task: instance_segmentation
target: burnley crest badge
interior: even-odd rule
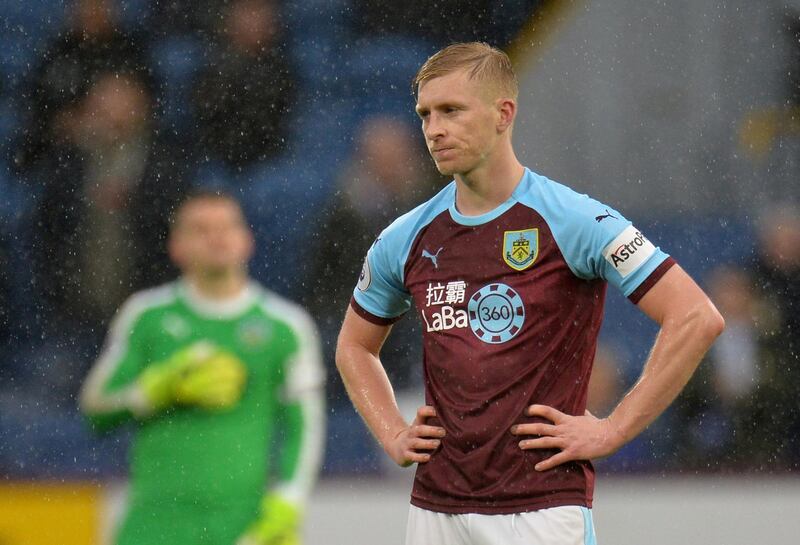
[[[505,231],[504,235],[502,252],[504,261],[513,269],[518,271],[522,271],[530,267],[535,261],[538,256],[538,228],[536,228],[514,231]]]

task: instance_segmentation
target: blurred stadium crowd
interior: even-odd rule
[[[304,303],[317,319],[324,338],[329,375],[329,444],[325,472],[380,472],[379,453],[348,403],[332,361],[335,336],[366,249],[383,226],[434,191],[443,181],[432,168],[415,125],[409,79],[428,55],[447,42],[479,39],[506,46],[543,2],[531,0],[438,1],[437,17],[423,1],[339,0],[32,0],[2,5],[0,47],[0,473],[3,478],[93,478],[119,475],[124,469],[125,436],[93,437],[77,412],[75,395],[100,346],[109,318],[131,292],[169,279],[176,273],[167,261],[164,244],[169,211],[193,187],[223,188],[241,199],[259,241],[251,273],[267,286]],[[766,212],[741,253],[753,259],[720,265],[705,263],[703,279],[729,326],[678,403],[654,428],[600,466],[610,471],[646,471],[654,468],[681,471],[784,471],[800,464],[800,411],[796,402],[800,377],[800,214],[789,204]],[[593,409],[603,414],[635,377],[618,346],[610,343],[600,349],[592,386]],[[384,351],[393,383],[412,391],[419,386],[417,326],[406,318]]]

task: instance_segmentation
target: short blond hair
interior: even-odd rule
[[[412,92],[416,96],[420,85],[432,79],[463,69],[468,70],[469,78],[484,84],[488,84],[493,86],[507,97],[516,99],[518,95],[518,81],[510,60],[507,54],[501,50],[483,42],[454,43],[442,49],[427,59],[415,76],[412,83]]]

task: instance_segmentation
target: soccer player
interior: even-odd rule
[[[116,537],[116,545],[298,545],[303,506],[319,469],[324,439],[323,373],[315,324],[303,310],[247,278],[246,264],[253,251],[253,239],[237,201],[223,194],[198,192],[187,198],[175,212],[169,239],[169,254],[183,274],[177,281],[133,295],[115,316],[103,353],[89,374],[81,394],[81,407],[97,427],[106,428],[132,420],[137,428],[130,452],[130,498],[126,515]]]
[[[661,251],[616,210],[524,168],[514,154],[511,135],[517,109],[517,80],[506,54],[484,43],[451,44],[428,59],[416,75],[414,86],[424,139],[439,171],[455,178],[439,194],[393,222],[370,247],[342,327],[337,348],[337,365],[354,404],[388,455],[401,466],[417,463],[406,537],[406,544],[582,545],[595,543],[591,512],[594,476],[591,460],[612,454],[651,423],[678,394],[725,323],[711,302],[674,260]],[[640,379],[605,419],[585,412],[587,389],[601,321],[607,282],[617,288],[661,327]],[[393,324],[413,303],[419,310],[423,331],[426,402],[409,425],[400,415],[379,357],[380,349]]]

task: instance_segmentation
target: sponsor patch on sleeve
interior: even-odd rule
[[[602,253],[604,258],[609,262],[620,275],[624,278],[634,271],[648,259],[656,250],[655,246],[639,231],[633,225],[629,226],[621,233],[608,245],[604,249]]]
[[[357,287],[361,292],[366,291],[369,287],[371,283],[371,273],[368,256],[364,261],[357,285]]]

